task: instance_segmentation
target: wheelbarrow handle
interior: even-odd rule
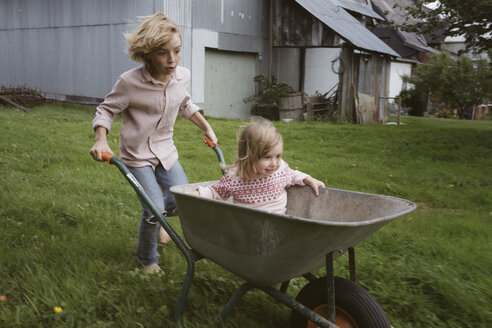
[[[174,242],[185,258],[187,263],[187,271],[183,285],[174,313],[174,320],[178,327],[182,328],[185,326],[182,322],[182,313],[187,295],[191,285],[193,276],[195,269],[195,262],[202,258],[202,256],[196,253],[186,245],[184,241],[168,221],[164,213],[159,210],[145,191],[138,181],[133,175],[125,164],[113,154],[103,151],[102,156],[105,161],[116,166],[126,178],[136,192],[140,199],[145,203]]]
[[[110,163],[111,158],[115,157],[115,155],[107,152],[102,152],[102,158],[103,160],[108,162],[109,165]]]
[[[215,143],[207,136],[206,137],[205,135],[204,140],[208,146],[214,150],[217,156],[217,158],[221,166],[222,175],[226,173],[226,171],[223,167],[227,166],[221,149],[219,145]]]
[[[209,147],[212,148],[215,146],[218,146],[218,144],[214,143],[207,135],[206,137],[205,135],[204,140]]]

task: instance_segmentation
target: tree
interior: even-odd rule
[[[406,10],[409,14],[406,22],[398,26],[402,30],[427,34],[437,30],[444,30],[444,36],[464,36],[467,50],[473,50],[477,52],[487,51],[492,48],[492,6],[490,0],[440,0],[436,8],[430,10],[426,5],[437,2],[434,0],[415,0],[415,6],[407,6],[403,7],[397,4],[395,5]]]
[[[414,85],[415,89],[420,91],[421,95],[433,95],[437,96],[451,108],[457,110],[460,118],[465,118],[466,111],[474,106],[483,103],[485,99],[492,97],[492,67],[485,58],[474,62],[468,57],[463,55],[459,56],[455,59],[451,58],[449,54],[442,52],[443,53],[431,55],[429,61],[418,64],[412,76],[403,76],[404,80]]]

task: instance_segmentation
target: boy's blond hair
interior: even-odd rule
[[[173,36],[177,34],[181,38],[178,26],[175,22],[162,13],[157,13],[151,16],[146,16],[134,33],[124,33],[124,36],[127,40],[129,45],[127,51],[128,55],[132,60],[143,63],[148,67],[150,63],[146,58],[147,54],[164,46],[171,40]]]
[[[237,169],[236,175],[243,179],[253,179],[257,176],[256,163],[259,159],[265,155],[278,144],[283,142],[282,138],[279,132],[269,120],[261,118],[253,118],[253,121],[246,126],[238,139],[238,153],[236,161],[234,165]]]

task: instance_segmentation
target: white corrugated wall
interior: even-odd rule
[[[193,101],[204,108],[208,114],[213,107],[215,116],[244,118],[248,116],[250,104],[244,104],[241,99],[254,93],[253,76],[267,68],[268,56],[268,3],[261,0],[36,0],[0,0],[0,85],[9,86],[25,85],[38,90],[54,99],[96,103],[108,93],[121,73],[140,64],[130,60],[125,53],[127,45],[122,33],[134,31],[138,24],[138,17],[151,15],[162,11],[179,25],[183,39],[181,65],[192,70],[191,92]],[[210,64],[222,69],[223,65],[216,60],[224,61],[224,65],[237,69],[243,66],[245,74],[237,72],[226,90],[220,87],[213,90],[205,86],[219,86],[227,76],[227,70],[217,75],[206,74],[206,65]],[[214,49],[220,52],[211,57],[205,58],[206,49]],[[237,62],[238,67],[230,63]],[[227,104],[227,109],[221,104]]]
[[[205,73],[205,102],[203,105],[204,114],[215,117],[234,118],[249,118],[251,114],[252,103],[244,103],[242,100],[255,94],[255,87],[253,79],[257,71],[256,54],[206,50],[205,59],[206,66]]]
[[[123,72],[138,65],[126,57],[126,41],[123,36],[123,32],[130,32],[135,29],[138,16],[151,15],[159,11],[164,12],[180,26],[184,41],[181,65],[191,67],[191,0],[149,0],[145,1],[89,0],[40,0],[36,1],[20,0],[2,0],[0,14],[0,85],[10,86],[23,85],[40,90],[53,97],[63,99],[65,95],[92,98],[102,98],[107,94],[119,75]]]

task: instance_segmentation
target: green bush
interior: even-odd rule
[[[294,91],[287,83],[278,83],[276,77],[272,76],[271,79],[263,74],[259,74],[254,77],[254,81],[258,86],[259,90],[258,94],[243,99],[244,103],[253,102],[252,113],[253,115],[260,116],[272,120],[279,120],[279,114],[280,100],[281,96]]]
[[[426,109],[426,95],[420,91],[416,89],[409,89],[407,90],[401,90],[400,96],[402,99],[402,105],[409,109],[408,114],[412,116],[424,116]]]

